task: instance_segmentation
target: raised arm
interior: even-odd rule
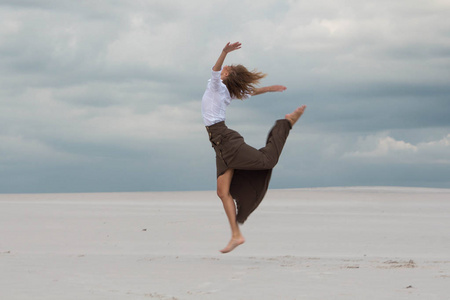
[[[213,67],[213,71],[220,71],[222,68],[222,66],[226,57],[226,56],[228,53],[241,48],[241,43],[237,42],[232,44],[230,44],[229,41],[223,49],[217,61]]]
[[[287,89],[285,86],[279,85],[273,85],[271,86],[262,87],[258,88],[255,88],[252,94],[250,95],[254,96],[262,94],[268,92],[282,92]]]

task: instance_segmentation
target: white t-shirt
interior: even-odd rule
[[[231,97],[229,92],[227,88],[223,83],[221,79],[221,71],[215,71],[211,70],[211,78],[208,82],[206,90],[202,98],[202,113],[203,119],[205,126],[210,126],[219,122],[225,121],[226,109],[233,99],[237,98]],[[246,95],[247,99],[250,95]]]

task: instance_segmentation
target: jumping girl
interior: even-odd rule
[[[231,239],[225,248],[220,251],[225,254],[245,242],[244,237],[241,232],[238,223],[243,224],[247,218],[261,202],[268,188],[272,170],[277,163],[290,130],[303,113],[306,107],[305,105],[298,108],[291,113],[286,115],[284,119],[277,120],[274,126],[269,133],[265,147],[258,150],[246,144],[242,136],[237,132],[228,128],[225,124],[225,114],[226,108],[233,99],[243,99],[268,92],[281,92],[286,90],[286,86],[276,85],[259,88],[255,86],[267,75],[256,71],[251,72],[241,65],[222,66],[228,53],[241,48],[241,43],[237,42],[232,44],[227,43],[212,69],[212,73],[202,100],[202,114],[205,126],[209,135],[209,139],[216,154],[217,182],[217,195],[221,200],[231,228]]]

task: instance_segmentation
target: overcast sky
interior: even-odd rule
[[[201,118],[200,103],[212,66],[226,42],[242,41],[242,48],[227,57],[226,64],[240,63],[268,74],[262,85],[282,84],[288,87],[285,92],[261,95],[243,102],[234,100],[227,112],[227,125],[244,135],[247,143],[258,148],[263,146],[267,134],[274,122],[302,104],[308,105],[307,111],[291,132],[280,161],[274,171],[270,188],[292,188],[334,186],[413,186],[450,188],[450,0],[347,0],[283,1],[277,0],[187,1],[153,0],[127,1],[1,0],[0,8],[0,193],[157,191],[164,190],[215,190],[215,156]]]

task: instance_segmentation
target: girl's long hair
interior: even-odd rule
[[[247,68],[240,64],[230,66],[229,75],[222,81],[228,89],[230,96],[241,100],[245,98],[247,94],[251,94],[259,83],[260,79],[264,78],[267,74],[262,73],[255,70],[251,71],[248,71]]]

